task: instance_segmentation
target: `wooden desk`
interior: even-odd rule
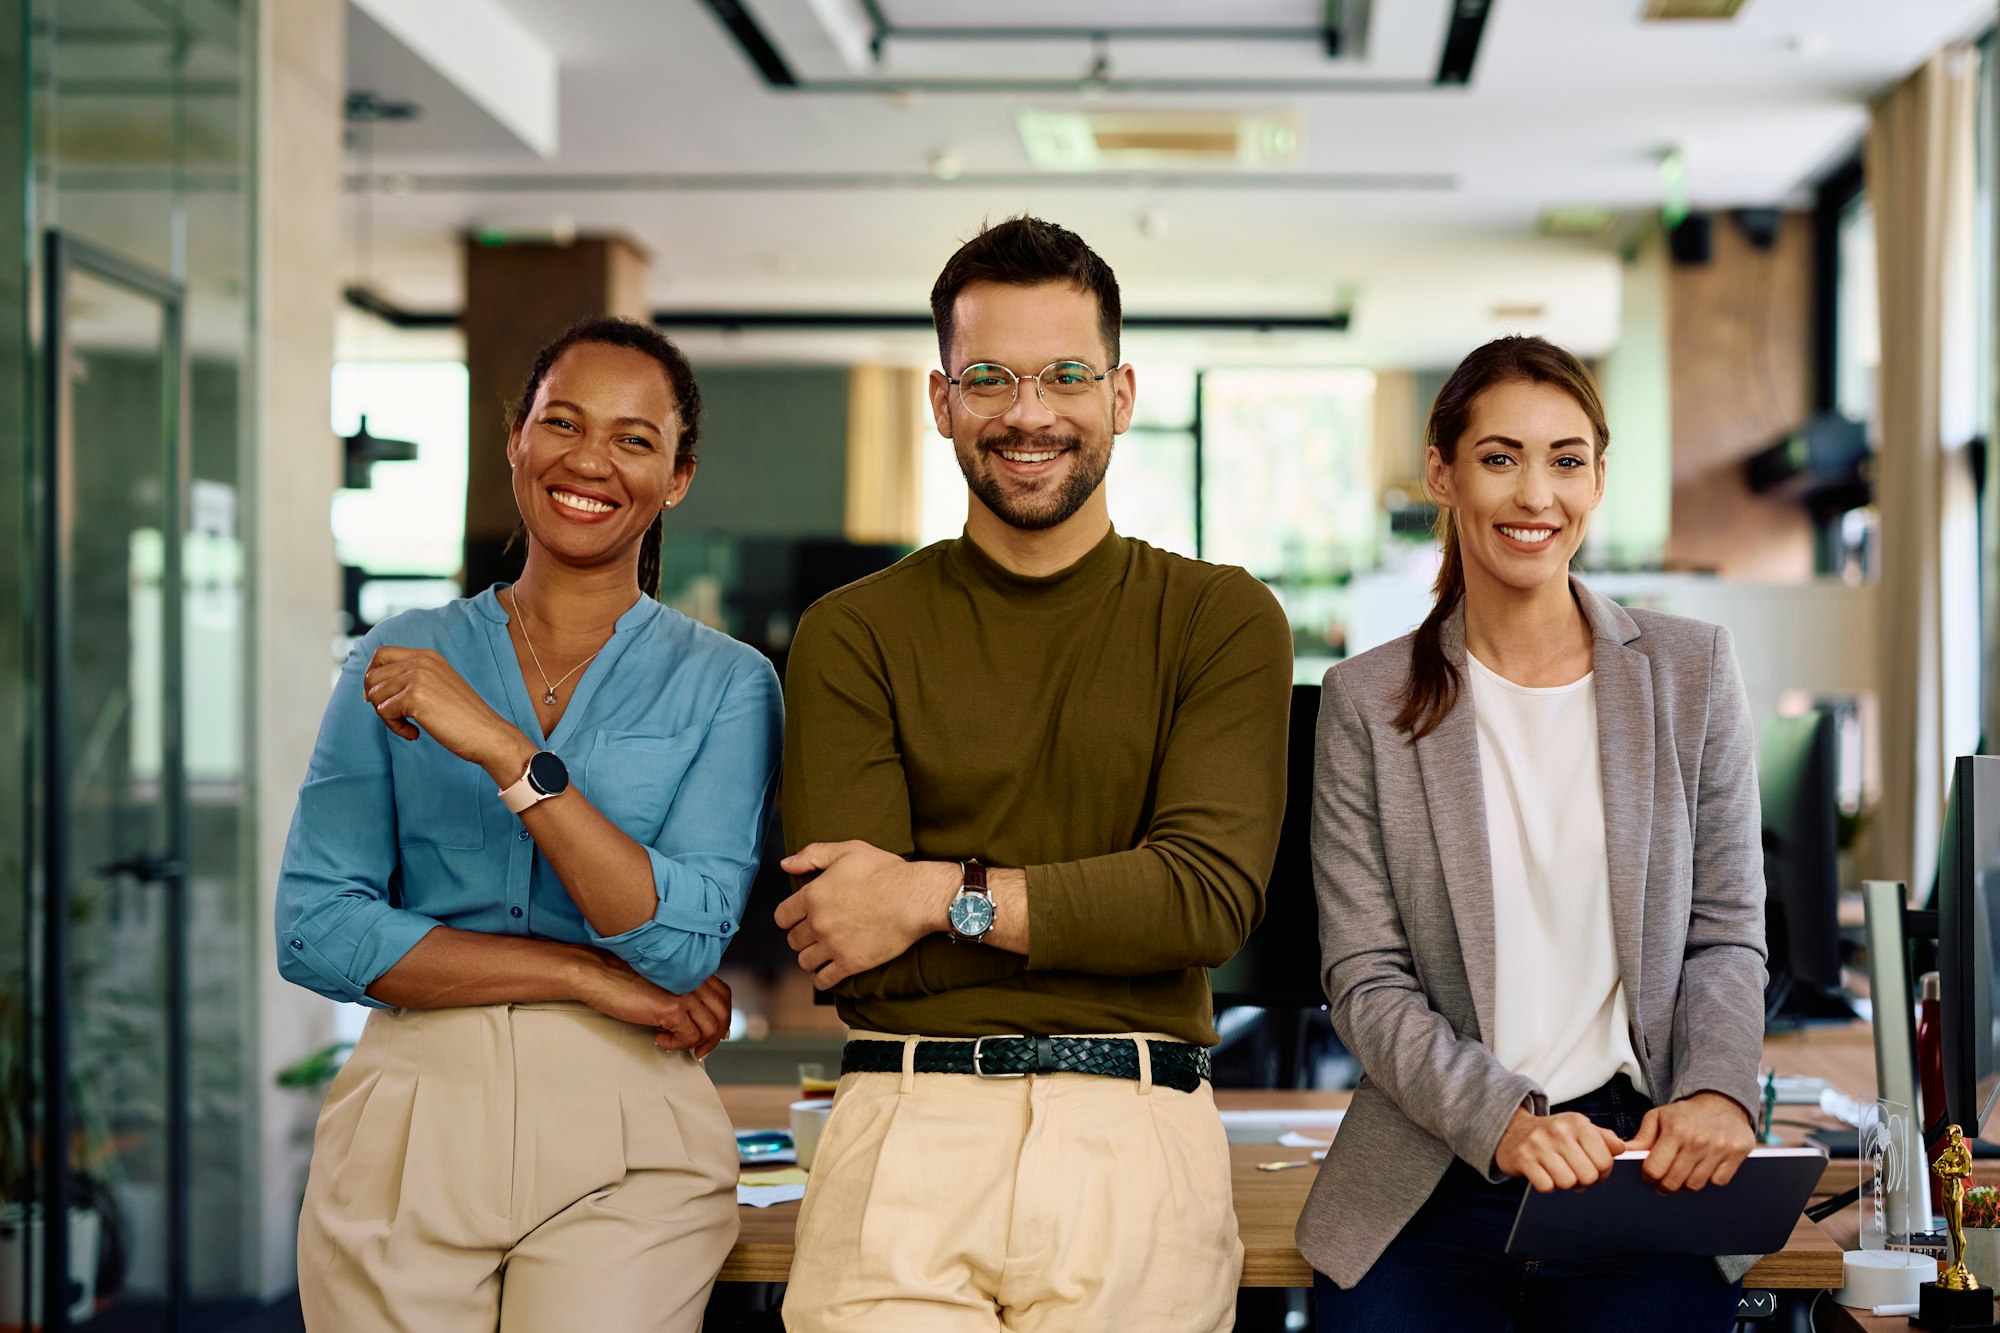
[[[1871,1029],[1865,1022],[1839,1027],[1811,1028],[1766,1039],[1765,1062],[1782,1073],[1824,1078],[1849,1095],[1866,1102],[1877,1095]],[[1844,1333],[1908,1333],[1910,1326],[1906,1316],[1878,1317],[1840,1305],[1829,1296],[1818,1303],[1815,1328]],[[1854,1187],[1858,1180],[1858,1164],[1852,1159],[1830,1161],[1818,1193],[1832,1195]],[[1858,1210],[1852,1207],[1827,1220],[1825,1233],[1851,1248],[1858,1234]],[[1974,1178],[1981,1183],[2000,1183],[2000,1161],[1982,1159],[1975,1164]],[[1803,1107],[1779,1107],[1779,1116],[1789,1119],[1822,1119]],[[1840,1282],[1837,1256],[1834,1273],[1825,1285],[1834,1289]]]
[[[1316,1172],[1311,1167],[1267,1173],[1254,1169],[1257,1162],[1309,1157],[1309,1150],[1233,1143],[1230,1149],[1235,1210],[1245,1254],[1241,1285],[1248,1287],[1310,1287],[1313,1272],[1294,1245],[1293,1231]],[[788,1278],[799,1205],[793,1202],[762,1209],[740,1208],[741,1236],[719,1273],[723,1281],[782,1282]],[[1746,1278],[1747,1285],[1771,1288],[1836,1288],[1841,1280],[1841,1247],[1818,1226],[1802,1217],[1784,1251],[1762,1259]],[[771,1128],[787,1125],[792,1088],[723,1085],[718,1089],[734,1123],[740,1128]],[[1215,1097],[1222,1110],[1344,1109],[1349,1094],[1222,1090]]]

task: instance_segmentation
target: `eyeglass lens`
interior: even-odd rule
[[[968,410],[983,417],[1001,416],[1012,407],[1018,395],[1019,378],[1005,366],[981,363],[966,368],[959,377],[960,396]],[[1080,362],[1066,361],[1050,365],[1036,377],[1043,400],[1076,398],[1088,394],[1099,378],[1089,365]]]

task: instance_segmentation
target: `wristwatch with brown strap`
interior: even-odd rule
[[[986,868],[976,859],[961,861],[962,881],[957,893],[948,905],[947,924],[952,941],[982,942],[992,928],[995,920],[995,907],[987,882]]]

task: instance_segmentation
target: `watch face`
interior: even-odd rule
[[[531,784],[537,791],[546,796],[560,795],[569,787],[569,777],[566,766],[556,754],[546,751],[535,753],[529,764],[528,775]]]
[[[989,897],[984,894],[961,892],[950,904],[948,916],[953,929],[962,936],[978,937],[990,930],[994,920],[994,910]]]

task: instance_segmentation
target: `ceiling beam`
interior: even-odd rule
[[[346,190],[390,194],[479,193],[666,193],[819,192],[902,190],[1121,190],[1137,188],[1222,193],[1261,191],[1453,192],[1459,188],[1458,177],[1446,172],[1308,172],[1212,170],[1208,171],[1084,171],[981,173],[942,178],[928,172],[726,173],[382,173],[349,175]]]
[[[559,148],[558,101],[559,66],[554,53],[498,0],[349,0],[357,8],[450,83],[514,137],[545,159],[554,158]]]
[[[662,328],[725,331],[837,331],[932,330],[933,318],[928,312],[796,310],[702,310],[657,310],[651,316],[652,323]],[[1129,314],[1121,322],[1126,331],[1306,332],[1336,334],[1348,332],[1351,312],[1343,309],[1320,314]],[[348,286],[342,295],[349,306],[405,330],[453,328],[458,326],[462,317],[455,311],[408,311],[365,286]]]
[[[739,0],[703,0],[768,87],[793,90],[799,86],[798,78],[752,15]]]
[[[1462,87],[1470,83],[1483,33],[1492,5],[1492,0],[1452,0],[1452,9],[1436,79],[1438,85]]]
[[[1437,77],[1431,80],[1200,78],[911,78],[905,77],[801,78],[742,0],[702,0],[769,88],[787,92],[884,94],[898,92],[1043,95],[1078,91],[1086,81],[1092,93],[1192,94],[1384,92],[1427,91],[1466,84],[1491,0],[1450,0],[1452,12]],[[1157,41],[1279,41],[1319,43],[1329,58],[1357,57],[1365,46],[1369,0],[1322,0],[1321,21],[1311,26],[1092,24],[897,24],[888,19],[877,0],[857,0],[872,30],[870,49],[876,60],[893,40],[950,41],[1092,41],[1102,44],[1118,39]],[[851,68],[850,39],[827,24],[826,6],[836,0],[806,0]]]

